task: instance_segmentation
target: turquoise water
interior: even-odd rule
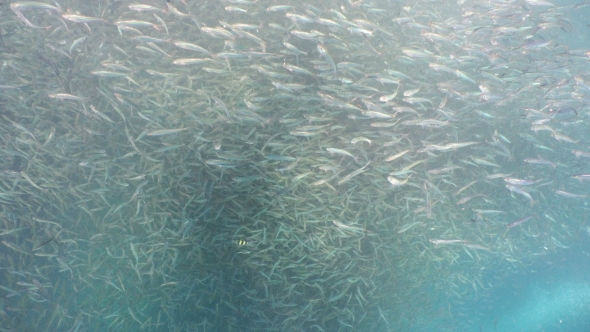
[[[588,279],[590,226],[588,219],[590,142],[588,116],[590,90],[589,5],[583,2],[527,1],[271,1],[267,0],[185,1],[147,0],[143,2],[105,0],[96,2],[65,1],[53,2],[10,1],[0,5],[0,329],[12,331],[590,331]]]

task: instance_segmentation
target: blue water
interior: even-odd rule
[[[491,315],[496,315],[498,331],[587,331],[590,326],[590,283],[587,277],[590,271],[585,254],[572,255],[568,253],[554,254],[554,262],[547,261],[541,262],[530,267],[530,272],[522,275],[515,275],[505,279],[505,285],[492,292],[491,303],[496,310],[490,310],[484,318],[492,318]]]
[[[217,115],[230,114],[223,102],[212,103],[206,95],[199,95],[198,105],[211,105],[201,116],[220,128],[208,127],[186,142],[202,142],[202,147],[179,152],[187,143],[174,135],[152,135],[162,128],[178,128],[179,137],[189,135],[183,119],[162,121],[157,127],[143,122],[150,118],[149,110],[139,118],[132,111],[125,109],[135,120],[111,125],[117,114],[79,124],[93,136],[80,136],[86,139],[73,139],[79,135],[73,126],[55,122],[54,116],[31,107],[20,111],[20,102],[27,99],[34,89],[43,89],[37,94],[44,97],[59,91],[53,71],[70,62],[63,59],[79,52],[74,50],[74,40],[83,43],[84,27],[69,23],[73,30],[57,29],[55,37],[43,35],[44,29],[26,29],[25,40],[12,46],[21,51],[10,57],[26,56],[30,51],[27,42],[48,38],[47,45],[72,45],[69,51],[55,54],[46,49],[35,51],[42,56],[58,59],[50,69],[38,54],[30,64],[7,61],[0,71],[0,100],[19,110],[13,127],[6,125],[2,135],[20,137],[8,146],[33,149],[29,154],[36,157],[47,153],[49,166],[40,168],[38,173],[16,161],[7,163],[1,176],[6,192],[14,191],[14,202],[22,202],[20,211],[3,202],[0,208],[2,239],[6,244],[0,246],[0,331],[19,331],[5,326],[34,326],[52,331],[145,331],[144,325],[155,331],[258,331],[263,326],[269,330],[312,331],[316,323],[324,326],[326,331],[346,331],[348,326],[363,327],[362,331],[445,332],[590,332],[590,199],[567,198],[555,194],[556,189],[590,196],[588,182],[579,182],[571,177],[577,173],[590,174],[588,158],[575,158],[572,148],[590,151],[590,135],[588,135],[588,104],[590,103],[586,86],[574,83],[577,79],[590,83],[590,62],[584,55],[590,50],[590,6],[559,11],[559,19],[568,23],[522,41],[551,39],[552,56],[572,50],[579,68],[560,58],[551,64],[552,57],[538,56],[538,64],[523,64],[529,57],[517,57],[516,61],[485,61],[485,69],[454,64],[472,76],[496,66],[508,68],[489,75],[506,80],[500,88],[480,77],[477,83],[466,76],[459,77],[459,71],[449,77],[459,86],[458,97],[480,94],[479,80],[497,90],[510,95],[507,87],[537,69],[544,78],[533,81],[550,96],[569,106],[567,98],[586,104],[578,109],[574,119],[571,111],[555,126],[576,143],[558,141],[542,130],[539,134],[528,131],[529,122],[520,108],[544,108],[545,97],[522,93],[531,99],[495,103],[492,97],[503,98],[498,94],[490,94],[490,104],[476,98],[460,101],[454,93],[447,93],[449,109],[459,115],[455,129],[436,135],[438,128],[408,129],[402,126],[399,133],[405,133],[413,151],[424,145],[477,140],[477,145],[428,160],[428,167],[465,166],[464,171],[450,174],[447,182],[439,182],[445,197],[425,184],[431,179],[425,165],[415,167],[420,175],[411,175],[412,188],[407,189],[412,200],[404,201],[403,192],[389,188],[371,193],[371,186],[385,184],[386,173],[398,168],[378,168],[375,162],[366,173],[326,193],[312,185],[304,173],[321,163],[314,158],[327,154],[326,147],[334,146],[349,148],[378,160],[407,148],[376,150],[377,145],[344,145],[350,138],[363,134],[361,122],[351,123],[338,106],[330,106],[337,111],[330,130],[315,138],[287,137],[283,143],[273,130],[280,127],[286,133],[293,128],[281,125],[269,129],[261,122],[256,129],[232,127]],[[142,83],[141,87],[131,85],[125,89],[136,89],[138,102],[150,102],[142,107],[148,109],[157,103],[143,96],[161,95],[152,85],[173,83],[185,88],[185,81],[144,76],[142,69],[170,70],[171,74],[180,70],[169,68],[170,63],[157,67],[162,55],[142,55],[134,61],[142,68],[132,73]],[[270,93],[280,93],[266,76],[257,81],[245,79],[256,74],[245,60],[237,61],[233,68],[254,92],[225,91],[228,95],[221,98],[232,108],[243,108],[242,97],[255,99]],[[531,191],[535,204],[507,191],[500,176],[496,187],[484,187],[480,177],[496,171],[540,182]],[[504,158],[501,154],[494,161],[499,168],[492,170],[472,164],[473,157],[485,159],[494,149],[489,147],[495,129],[513,141],[504,145],[515,158]],[[363,223],[351,227],[351,234],[341,232],[330,223],[332,213],[347,219],[360,209],[372,216],[367,223],[367,237],[358,232]],[[309,70],[320,57],[315,42],[292,40],[307,51],[308,57],[290,56],[287,60],[267,60],[280,70],[283,64],[300,63]],[[433,12],[418,6],[414,14],[411,3],[399,10],[400,1],[389,1],[402,15],[416,16],[418,22],[431,22],[423,18],[440,12],[444,17],[451,1],[432,2]],[[265,148],[269,144],[301,147],[301,159],[310,156],[311,162],[297,171],[285,171],[294,158]],[[54,168],[61,179],[61,168],[77,174],[56,195],[47,194],[54,184],[46,181],[44,170]],[[367,205],[361,199],[368,195],[378,203],[406,204],[408,219],[415,218],[417,225],[400,232],[414,221],[400,220],[386,215],[399,210]],[[114,26],[88,28],[88,48],[83,54],[100,48],[105,30],[110,38],[118,38]],[[184,31],[196,34],[196,26],[189,20],[166,16],[174,29],[170,38],[188,39]],[[88,74],[101,61],[126,59],[124,52],[113,57],[106,52],[88,58],[79,72]],[[478,194],[471,203],[459,206],[458,197],[449,193],[474,180],[478,182],[467,195]],[[407,36],[398,35],[400,47],[412,50],[421,31],[400,28],[397,22],[391,30],[413,33]],[[361,81],[382,70],[371,67],[365,74],[347,77],[342,83],[327,80],[324,87],[347,90],[350,78]],[[421,76],[408,63],[428,68],[428,65],[405,57],[406,60],[387,63],[387,69],[405,71]],[[216,161],[232,165],[242,151],[256,167],[210,168]],[[441,62],[453,63],[456,55],[472,56],[471,49],[454,54],[443,42],[438,50]],[[133,151],[169,152],[155,168]],[[83,188],[78,192],[85,200],[67,202],[77,208],[79,205],[85,210],[75,211],[58,205],[71,198],[67,186]],[[501,209],[502,213],[473,221],[472,208]],[[480,31],[482,40],[469,39],[484,45],[495,36],[485,34],[494,29],[491,26],[466,30],[471,34]],[[364,61],[364,57],[350,58],[339,52],[338,43],[327,43],[337,61]],[[525,158],[544,158],[560,164],[553,167],[527,165],[521,161]],[[149,204],[155,189],[180,192]],[[221,11],[219,19],[227,15],[228,22],[262,23]],[[55,18],[41,10],[26,13],[40,23]],[[301,116],[306,114],[307,102],[302,102],[289,120],[305,122]],[[435,245],[429,239],[446,239],[480,246],[480,249],[463,244]],[[106,151],[100,135],[122,143],[125,150],[113,143],[113,151]],[[421,90],[427,96],[434,87],[408,85],[399,93]],[[23,82],[42,74],[50,78],[38,87],[34,81],[26,89]],[[258,33],[276,44],[281,39],[263,26]],[[449,73],[432,72],[419,80],[431,79],[438,84]],[[64,103],[63,115],[72,119],[78,104]],[[275,115],[275,101],[267,105],[269,124],[283,115]],[[522,129],[543,144],[544,150],[519,135]],[[504,225],[526,216],[533,217],[521,226],[512,228]],[[94,95],[92,105],[103,110],[108,103]],[[213,36],[210,42],[215,52],[227,51]],[[427,157],[419,153],[395,167],[407,166],[411,162]],[[351,18],[364,19],[353,6],[341,5],[349,10]],[[505,41],[506,52],[520,48],[520,42]],[[24,27],[8,9],[0,7],[19,27],[14,34]],[[281,214],[272,209],[279,205],[285,211],[294,214],[282,221]],[[341,35],[358,44],[370,37]],[[115,217],[122,199],[133,203]],[[101,81],[106,88],[116,83],[93,76],[89,82]],[[304,98],[317,99],[316,82]],[[551,8],[542,10],[548,21],[556,14]],[[466,110],[498,115],[479,118]],[[351,163],[342,176],[362,167]],[[350,126],[350,132],[337,132],[340,123]],[[94,88],[82,89],[80,96],[97,93]],[[69,168],[59,163],[50,152],[71,164]],[[52,128],[57,134],[55,143],[48,144]],[[3,147],[10,158],[22,154]],[[380,85],[380,93],[369,97],[376,99],[389,88]],[[581,1],[560,1],[560,5],[574,5]],[[550,86],[565,90],[549,95]],[[107,182],[107,179],[123,179],[132,183]],[[157,37],[168,38],[162,31],[151,31]],[[543,65],[558,67],[543,74]],[[397,138],[398,132],[388,133],[387,140]],[[49,109],[58,100],[40,104]],[[237,205],[231,208],[227,200],[236,198]],[[4,32],[0,21],[0,35],[17,39]],[[223,93],[208,87],[210,96]],[[310,209],[310,218],[297,216]],[[259,144],[260,151],[255,152],[248,146]],[[142,183],[145,173],[155,177]],[[354,50],[363,49],[372,43],[360,44]],[[355,97],[346,99],[363,107]],[[181,165],[169,170],[167,162]],[[501,58],[498,49],[489,56]],[[323,173],[314,174],[314,180],[322,179]],[[351,260],[358,259],[357,264],[349,269]],[[513,86],[526,89],[526,82]],[[218,159],[218,153],[233,162]],[[133,201],[142,195],[142,205]],[[346,204],[346,210],[331,212]],[[294,13],[305,13],[302,5]],[[493,4],[511,0],[490,0]],[[39,213],[44,202],[47,212]],[[128,1],[107,1],[108,3],[127,3]],[[217,19],[206,24],[217,26]],[[355,1],[368,6],[370,1]],[[315,27],[328,32],[330,27]],[[194,160],[197,150],[203,155]],[[309,197],[324,197],[316,202]],[[361,212],[353,217],[366,218]],[[220,84],[222,78],[209,84]],[[267,180],[260,174],[271,174]],[[88,10],[87,15],[100,15]],[[117,41],[122,46],[128,39]],[[316,317],[317,312],[323,312],[323,317]],[[93,127],[102,128],[101,135]],[[382,24],[393,22],[389,17]],[[169,200],[174,203],[158,205]],[[60,210],[54,215],[49,210]]]
[[[503,331],[526,332],[590,331],[590,261],[590,253],[587,243],[590,239],[588,235],[584,234],[580,245],[566,249],[560,249],[535,258],[533,263],[523,266],[519,264],[503,270],[488,270],[486,276],[496,286],[488,288],[486,297],[475,297],[467,300],[458,307],[467,326],[461,331]]]
[[[582,225],[578,232],[574,245],[567,248],[538,248],[539,252],[531,253],[530,260],[524,264],[516,263],[508,263],[501,267],[489,268],[486,273],[486,277],[489,281],[485,297],[474,297],[457,306],[460,310],[462,316],[452,323],[446,322],[450,330],[465,331],[558,332],[579,332],[590,331],[590,233]],[[560,42],[566,44],[572,49],[587,49],[590,45],[590,5],[577,9],[573,9],[566,14],[572,26],[572,31],[561,35]],[[562,211],[578,217],[568,221],[569,225],[587,224],[586,212],[588,203],[562,205]],[[560,1],[559,4],[577,4],[581,1]]]

